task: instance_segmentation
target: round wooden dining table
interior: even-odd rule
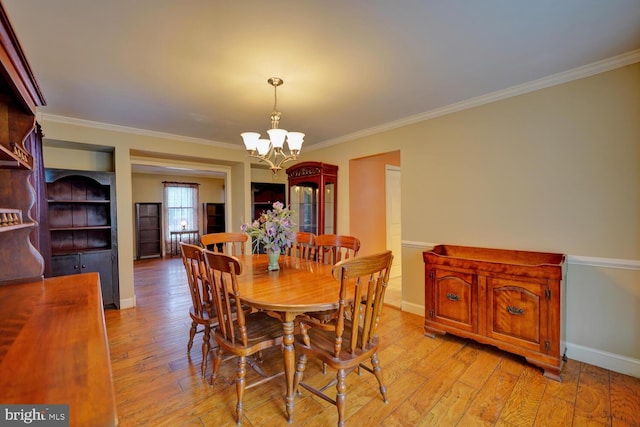
[[[332,266],[312,261],[282,255],[279,260],[280,270],[268,271],[268,259],[267,254],[239,255],[238,258],[242,264],[242,273],[237,276],[240,298],[244,303],[261,310],[267,310],[279,313],[282,320],[284,335],[283,357],[286,382],[286,409],[289,423],[293,423],[294,393],[293,386],[295,369],[294,334],[294,321],[297,316],[303,313],[324,311],[337,308],[340,285],[332,276]]]

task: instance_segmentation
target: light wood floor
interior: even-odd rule
[[[383,351],[379,354],[390,403],[383,403],[373,376],[365,372],[359,377],[353,372],[347,379],[346,423],[352,427],[372,426],[640,426],[640,379],[620,374],[572,360],[565,365],[562,383],[545,379],[539,370],[520,358],[490,347],[448,335],[434,339],[422,335],[422,317],[386,307],[379,331]],[[179,258],[135,262],[137,308],[105,312],[120,426],[234,426],[235,387],[233,383],[235,363],[229,361],[223,364],[221,371],[225,380],[212,387],[200,376],[201,334],[197,335],[190,356],[186,351],[189,324],[188,311],[190,304],[185,275]],[[279,379],[247,391],[244,400],[244,426],[287,426],[284,401],[284,382]],[[334,426],[337,422],[336,408],[304,391],[296,400],[294,426]],[[317,385],[333,376],[332,370],[323,377],[318,363],[308,363],[304,380]],[[279,351],[265,353],[265,370],[281,369],[282,364]],[[210,360],[206,376],[212,372]]]

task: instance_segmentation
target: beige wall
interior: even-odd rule
[[[619,271],[640,271],[640,63],[541,90],[313,151],[314,160],[337,164],[342,172],[351,159],[400,149],[402,170],[403,308],[423,315],[424,303],[424,274],[421,253],[432,244],[439,243],[560,252],[570,255],[568,269],[566,338],[570,357],[640,376],[640,287],[635,274],[625,275]],[[339,197],[339,232],[348,234],[350,189],[349,177],[341,173]],[[607,309],[584,311],[586,307],[596,306],[605,297]],[[608,309],[619,305],[630,310]]]
[[[164,194],[164,186],[163,181],[170,181],[194,183],[199,184],[199,198],[202,203],[225,203],[224,183],[224,179],[218,178],[208,178],[196,176],[172,175],[165,175],[145,173],[132,173],[132,188],[133,202],[163,202]]]
[[[349,172],[349,160],[400,150],[402,172],[403,308],[421,314],[424,307],[424,276],[421,252],[434,243],[440,243],[561,252],[569,255],[566,334],[569,357],[640,376],[640,288],[638,278],[640,263],[640,63],[612,71],[349,141],[341,144],[305,150],[300,161],[320,161],[339,165],[338,212],[338,233],[350,234],[352,178]],[[118,200],[127,210],[117,212],[131,225],[131,163],[128,149],[162,154],[167,157],[190,156],[212,164],[225,164],[230,170],[233,205],[243,209],[234,209],[233,220],[239,225],[250,210],[251,169],[242,151],[222,148],[88,128],[44,120],[43,128],[48,138],[116,147],[115,168],[118,179]],[[124,267],[131,283],[121,283],[123,299],[133,295],[132,263]],[[133,250],[124,245],[120,249],[120,260],[132,260]]]
[[[109,152],[101,152],[95,151],[63,148],[50,146],[43,146],[43,157],[46,163],[45,166],[48,168],[71,169],[92,171],[115,172],[113,151]]]
[[[400,149],[401,153],[403,204],[403,240],[556,251],[579,255],[632,259],[640,259],[640,119],[640,63],[613,71],[370,136],[309,153],[315,160],[338,164],[341,172],[348,169],[349,159]],[[339,207],[349,206],[349,191],[340,191]],[[339,225],[349,224],[349,211],[341,208]],[[349,187],[345,173],[340,173],[341,190]]]

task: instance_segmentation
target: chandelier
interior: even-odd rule
[[[281,114],[277,109],[277,87],[283,84],[283,80],[277,77],[268,78],[268,83],[274,87],[274,105],[271,114],[271,129],[266,131],[270,139],[262,139],[260,133],[254,132],[247,132],[241,133],[246,149],[250,157],[256,158],[268,164],[275,177],[285,163],[296,159],[300,153],[305,134],[300,132],[288,132],[287,130],[278,128]],[[288,155],[284,150],[285,137],[288,147]]]

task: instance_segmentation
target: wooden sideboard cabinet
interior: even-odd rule
[[[565,256],[561,254],[443,245],[437,245],[432,250],[423,252],[425,267],[425,334],[433,338],[437,334],[449,333],[495,346],[506,351],[523,356],[529,362],[543,369],[545,377],[559,381],[564,359],[565,344],[564,339]]]
[[[96,272],[71,276],[42,279],[32,282],[0,286],[0,373],[0,401],[3,405],[14,404],[46,405],[63,403],[69,405],[68,420],[28,423],[22,420],[0,425],[65,425],[71,427],[105,427],[118,425],[115,395],[109,348],[101,296],[100,279]]]

